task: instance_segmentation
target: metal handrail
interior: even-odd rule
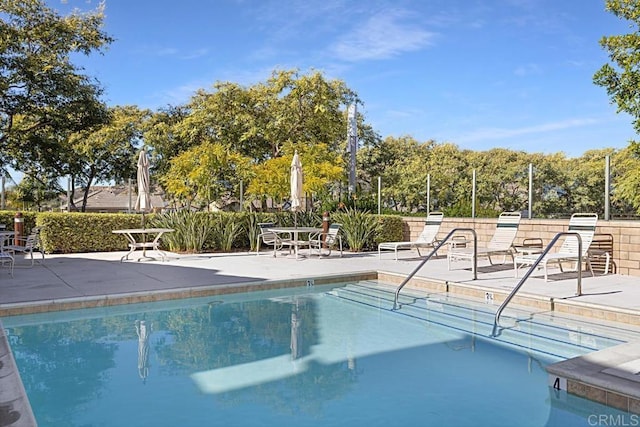
[[[542,252],[537,259],[499,307],[495,315],[492,336],[496,337],[501,333],[497,331],[498,327],[502,328],[499,324],[500,316],[505,308],[540,263],[560,237],[564,236],[575,235],[578,239],[578,272],[576,296],[582,295],[581,283],[582,275],[582,262],[583,258],[582,251],[582,238],[580,234],[575,232],[561,232],[556,235]],[[517,267],[514,260],[514,266],[517,272]]]
[[[399,295],[400,291],[409,281],[440,248],[452,237],[454,233],[461,231],[470,231],[473,235],[474,247],[473,265],[472,269],[473,273],[473,280],[477,280],[477,232],[472,228],[455,228],[449,232],[445,238],[441,240],[433,250],[403,281],[396,290],[393,310],[397,310],[399,308],[398,303]]]

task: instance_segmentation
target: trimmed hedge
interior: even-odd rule
[[[174,228],[175,232],[163,236],[162,245],[165,249],[180,252],[187,252],[243,250],[255,250],[258,229],[257,224],[261,222],[274,222],[282,226],[293,226],[295,221],[300,226],[322,227],[322,217],[320,213],[312,212],[297,213],[297,218],[290,212],[267,213],[245,212],[234,213],[224,212],[200,212],[177,216],[175,212],[164,214],[146,214],[145,223],[148,228],[156,226]],[[48,253],[69,253],[123,251],[128,249],[128,242],[124,235],[111,233],[117,229],[140,228],[142,219],[140,214],[109,213],[23,212],[24,226],[24,235],[28,234],[35,225],[41,227],[40,237],[44,251]],[[391,215],[379,215],[364,213],[375,217],[377,225],[377,231],[357,250],[377,248],[377,243],[384,241],[401,241],[403,236],[403,224],[402,217]],[[5,223],[9,231],[14,228],[15,211],[0,211],[0,223]],[[357,231],[348,229],[350,223],[358,229],[360,221],[355,217],[348,221],[343,221],[343,241],[349,249],[348,240],[344,237]],[[200,218],[201,232],[207,234],[193,242],[193,218]],[[354,214],[343,211],[331,214],[331,222],[339,222]]]
[[[40,235],[43,248],[47,253],[66,253],[89,252],[119,251],[128,249],[128,242],[125,236],[120,234],[113,234],[111,230],[133,228],[140,228],[142,216],[134,214],[82,213],[61,213],[48,212],[44,213],[38,213],[36,223],[41,229]],[[152,221],[154,214],[147,214],[146,219],[147,224]]]

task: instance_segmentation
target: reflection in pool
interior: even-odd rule
[[[368,425],[507,426],[586,425],[588,414],[613,413],[617,411],[589,402],[550,393],[544,366],[560,359],[544,352],[514,348],[488,338],[491,328],[479,321],[482,312],[471,309],[468,315],[469,332],[441,325],[435,319],[443,314],[441,304],[423,304],[431,321],[416,319],[382,308],[350,301],[324,287],[229,295],[211,298],[12,317],[3,319],[27,393],[40,426],[244,426],[289,425],[301,426]]]

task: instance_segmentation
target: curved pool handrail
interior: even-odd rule
[[[501,314],[504,309],[513,298],[550,250],[560,237],[564,236],[575,235],[578,239],[578,272],[576,296],[581,296],[582,262],[583,258],[582,251],[582,238],[580,234],[576,232],[561,232],[556,235],[542,252],[537,259],[531,266],[511,292],[502,303],[495,314],[492,334],[493,338],[499,335],[503,327],[500,326],[499,322]],[[501,329],[498,331],[499,326]]]
[[[408,275],[398,287],[395,292],[395,294],[393,310],[397,310],[399,306],[398,302],[399,294],[401,290],[425,264],[456,232],[465,231],[471,232],[473,235],[473,248],[474,252],[472,269],[473,275],[473,280],[477,280],[477,232],[472,228],[455,228],[449,232],[445,238],[441,240],[419,265]]]

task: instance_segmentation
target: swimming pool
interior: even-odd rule
[[[254,426],[277,425],[314,426],[399,425],[470,426],[557,426],[592,425],[593,416],[629,417],[608,407],[550,389],[545,366],[563,359],[621,343],[633,336],[633,330],[607,329],[566,318],[524,313],[518,327],[491,339],[493,309],[481,303],[438,295],[403,293],[403,309],[392,311],[392,288],[373,282],[230,295],[3,318],[4,325],[26,390],[39,426]]]

